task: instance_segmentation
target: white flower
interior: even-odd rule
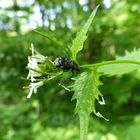
[[[31,46],[32,56],[29,56],[28,58],[28,62],[27,67],[29,68],[29,72],[27,78],[28,80],[30,77],[32,82],[36,81],[35,77],[39,77],[42,76],[42,73],[41,73],[37,71],[41,71],[41,70],[38,65],[38,63],[43,63],[41,62],[45,61],[45,57],[39,53],[35,50],[34,51],[34,47],[32,43]]]
[[[35,50],[33,44],[31,42],[31,46],[32,56],[31,57],[35,59],[36,59],[37,62],[41,62],[45,61],[45,56],[44,56]]]
[[[108,121],[110,120],[106,118],[99,112],[94,112],[96,116],[102,118],[107,121]]]
[[[36,93],[38,88],[44,85],[44,81],[43,80],[39,82],[34,82],[37,80],[34,78],[42,76],[42,71],[40,67],[39,68],[39,64],[44,62],[46,58],[35,50],[33,44],[31,44],[31,47],[32,55],[28,57],[28,62],[27,67],[29,68],[29,72],[27,78],[28,79],[32,80],[31,81],[30,85],[29,86],[29,93],[27,97],[27,98],[31,98],[32,93]]]
[[[29,87],[29,91],[30,90],[28,95],[27,98],[31,98],[32,93],[36,93],[38,88],[44,85],[44,82],[42,81],[34,83],[30,83]]]
[[[105,105],[105,101],[103,97],[104,96],[101,96],[101,100],[98,100],[98,103],[101,105]]]
[[[59,85],[67,91],[69,91],[70,93],[71,90],[65,86],[60,83],[57,84]]]
[[[40,62],[41,63],[45,61],[45,56],[44,56],[35,50],[35,55],[31,57],[34,58],[35,58],[37,62]]]
[[[28,68],[32,68],[28,70],[30,71],[29,72],[27,78],[28,80],[30,77],[32,82],[36,80],[35,79],[34,77],[40,77],[42,74],[38,72],[34,71],[36,70],[40,70],[40,67],[39,69],[38,64],[35,58],[29,57],[28,58],[28,65],[27,63]],[[30,70],[33,69],[35,70]]]
[[[94,114],[98,117],[102,118],[107,121],[108,121],[110,120],[106,118],[99,112],[94,111]],[[101,96],[101,100],[98,99],[98,103],[101,105],[105,105],[105,101],[103,97],[104,96]]]

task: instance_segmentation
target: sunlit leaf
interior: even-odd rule
[[[98,86],[102,84],[101,83],[99,80],[100,75],[95,71],[97,70],[92,70],[94,71],[87,71],[80,74],[75,80],[75,82],[73,86],[74,94],[72,99],[76,99],[77,100],[76,109],[76,113],[80,114],[84,114],[88,115],[92,112],[95,112],[95,99],[98,99],[98,96],[101,95],[100,90],[99,92]]]
[[[83,49],[83,45],[85,40],[86,40],[87,36],[88,35],[86,35],[89,28],[92,22],[97,10],[99,6],[97,6],[93,11],[87,21],[83,27],[80,31],[80,32],[77,33],[76,37],[73,41],[72,44],[72,48],[71,46],[70,50],[71,48],[72,58],[75,62],[76,60],[77,53]]]

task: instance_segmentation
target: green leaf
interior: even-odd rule
[[[78,113],[80,120],[80,140],[85,140],[87,139],[88,127],[89,117],[92,112],[96,113],[95,108],[95,99],[99,99],[98,98],[99,95],[103,96],[102,95],[97,87],[102,84],[101,83],[99,80],[100,75],[99,74],[96,70],[97,69],[95,69],[91,71],[87,71],[80,74],[78,76],[75,80],[75,82],[73,86],[74,94],[71,100],[76,99],[77,103],[76,102],[76,107],[75,112]]]
[[[74,94],[72,99],[76,99],[77,101],[76,106],[76,110],[74,111],[80,115],[90,115],[90,113],[95,112],[95,99],[98,99],[98,96],[101,95],[102,95],[99,90],[98,87],[98,86],[102,84],[101,83],[99,80],[100,75],[99,74],[96,70],[91,70],[93,71],[87,71],[80,74],[75,80],[75,82],[73,86]]]
[[[112,76],[113,75],[120,75],[131,72],[140,68],[140,49],[136,50],[136,49],[131,52],[126,51],[125,54],[125,56],[117,56],[115,61],[114,59],[114,64],[112,63],[104,65],[100,65],[97,70],[98,72],[103,74],[106,75]]]
[[[83,49],[83,45],[85,40],[86,40],[87,36],[88,35],[86,35],[89,28],[92,22],[97,10],[99,6],[99,4],[93,11],[87,21],[83,27],[80,32],[77,33],[76,37],[73,41],[72,43],[72,47],[70,49],[72,54],[72,58],[75,62],[76,60],[77,53]]]

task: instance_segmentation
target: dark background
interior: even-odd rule
[[[69,93],[57,85],[58,81],[53,81],[40,88],[37,94],[34,94],[31,99],[26,99],[27,91],[22,88],[24,86],[28,83],[20,78],[22,77],[26,77],[28,73],[26,69],[28,55],[31,55],[30,50],[30,44],[33,43],[36,49],[41,53],[48,56],[53,60],[57,57],[63,55],[61,51],[51,42],[45,38],[33,32],[33,29],[43,32],[55,37],[68,46],[70,46],[73,38],[75,37],[76,33],[85,22],[96,5],[100,4],[99,8],[90,29],[88,33],[88,38],[85,43],[84,50],[79,55],[79,60],[81,64],[101,62],[107,60],[113,60],[116,55],[123,55],[126,50],[132,51],[135,48],[139,48],[140,44],[140,1],[138,0],[84,0],[11,0],[1,0],[0,3],[0,140],[73,140],[79,140],[79,122],[78,117],[74,115],[75,101],[71,102],[72,93]],[[100,89],[106,101],[106,106],[100,106],[96,105],[97,110],[100,110],[105,117],[109,118],[109,122],[96,117],[92,113],[90,121],[88,140],[100,140],[104,138],[106,140],[139,140],[140,136],[140,71],[119,77],[102,77],[101,80],[104,84]]]

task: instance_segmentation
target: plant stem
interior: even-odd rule
[[[81,114],[83,115],[79,115],[80,119],[80,140],[87,140],[88,128],[89,119],[89,115],[87,114]]]
[[[33,30],[34,32],[39,34],[47,38],[55,44],[60,48],[64,50],[65,53],[68,53],[69,49],[68,51],[68,48],[65,47],[61,44],[63,43],[60,43],[57,39],[46,34],[47,33],[44,34],[36,30]]]
[[[107,61],[99,63],[87,65],[82,65],[79,67],[85,68],[96,67],[96,68],[100,66],[112,64],[123,63],[135,64],[140,65],[140,62],[136,61],[128,60],[113,60],[111,61]]]

